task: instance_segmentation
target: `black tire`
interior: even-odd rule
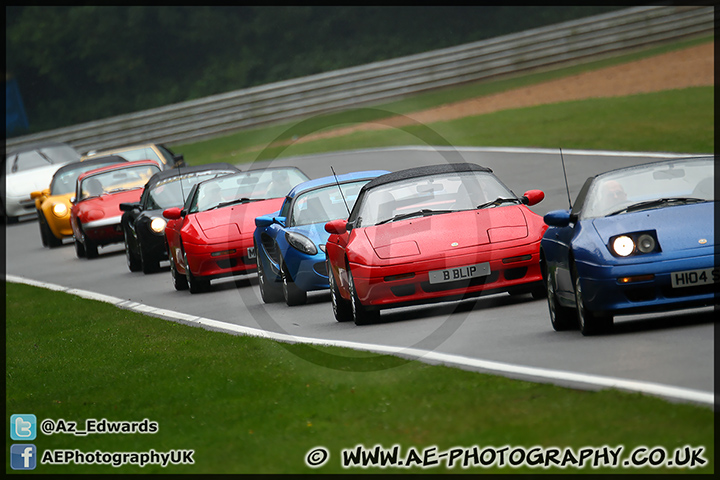
[[[38,223],[39,227],[42,245],[44,247],[49,247],[48,240],[48,228],[44,216],[40,210],[37,210]]]
[[[126,262],[128,267],[131,272],[135,272],[140,271],[141,267],[141,263],[139,258],[132,250],[130,247],[129,236],[127,230],[124,229],[124,238],[125,244]]]
[[[180,275],[176,267],[175,261],[171,253],[169,253],[171,276],[173,284],[175,290],[180,291],[187,290],[188,286],[187,279],[185,275]],[[167,251],[170,252],[169,246]]]
[[[81,258],[79,259],[85,258],[86,254],[84,246],[79,240],[78,238],[74,238],[74,244],[77,258]]]
[[[260,252],[256,245],[256,250],[257,254],[256,259],[257,267],[258,283],[262,299],[264,303],[275,303],[283,300],[282,286],[276,282],[268,280],[267,276],[265,272]]]
[[[613,323],[613,316],[601,314],[588,310],[584,303],[582,294],[580,278],[575,265],[573,265],[573,279],[575,294],[577,318],[579,329],[584,336],[596,335],[606,333],[612,329]]]
[[[380,316],[380,312],[377,310],[368,310],[360,301],[355,289],[353,276],[350,270],[348,269],[349,284],[351,299],[351,306],[353,318],[356,325],[365,325],[376,322]]]
[[[345,322],[353,320],[353,316],[352,307],[350,301],[342,298],[335,280],[334,275],[329,265],[327,268],[329,279],[329,284],[331,296],[331,302],[335,319],[339,322]]]
[[[545,284],[546,286],[546,294],[551,323],[552,326],[555,331],[565,331],[575,329],[577,328],[577,318],[575,312],[572,308],[561,306],[558,301],[556,296],[554,283],[550,277],[546,276]]]
[[[98,249],[98,245],[94,241],[90,239],[85,235],[83,233],[85,251],[86,255],[86,258],[90,259],[94,259],[99,256]]]
[[[194,276],[190,270],[185,253],[184,255],[185,261],[186,279],[190,293],[194,294],[198,293],[202,293],[208,290],[210,285],[210,281],[206,279],[201,278]]]
[[[288,306],[295,306],[305,304],[307,301],[307,293],[299,288],[294,282],[288,270],[287,266],[283,262],[281,265],[282,290],[285,301]]]
[[[146,253],[142,250],[142,246],[138,245],[140,253],[140,261],[142,270],[144,274],[157,273],[160,269],[160,261],[155,258],[149,258]]]

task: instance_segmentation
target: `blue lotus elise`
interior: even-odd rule
[[[549,227],[541,242],[541,264],[552,326],[557,331],[578,327],[583,335],[603,333],[611,329],[614,315],[645,313],[716,305],[720,291],[720,275],[718,245],[714,232],[714,156],[667,160],[614,170],[589,178],[581,189],[571,210],[558,210],[547,213],[543,219]]]
[[[361,188],[364,184],[376,177],[390,172],[382,170],[375,170],[329,176],[304,182],[293,188],[286,197],[280,210],[272,214],[256,217],[255,222],[254,242],[257,254],[258,279],[262,298],[265,303],[277,302],[284,299],[288,306],[303,304],[307,302],[307,292],[329,288],[324,249],[329,234],[323,228],[328,221],[347,218]]]

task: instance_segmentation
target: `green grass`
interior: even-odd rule
[[[318,348],[209,331],[153,318],[68,294],[8,282],[6,286],[6,418],[15,413],[33,413],[40,422],[47,418],[78,422],[81,430],[87,418],[134,421],[148,419],[159,423],[156,434],[98,435],[79,437],[68,435],[39,436],[34,442],[40,455],[46,450],[61,449],[110,452],[193,449],[195,465],[160,467],[68,465],[39,465],[34,473],[355,473],[403,473],[406,469],[343,469],[340,465],[341,450],[359,445],[424,449],[436,446],[440,453],[455,447],[513,447],[572,448],[576,453],[583,447],[623,446],[626,455],[636,446],[663,447],[670,453],[683,446],[705,447],[706,468],[690,470],[686,473],[712,473],[714,453],[713,410],[709,407],[668,403],[661,399],[611,390],[589,392],[533,383],[373,354],[379,368],[372,372],[355,372],[342,360],[332,369],[302,359],[322,351],[352,358],[358,353],[335,348]],[[467,469],[455,468],[450,472],[503,473],[576,473],[578,469],[488,468]],[[330,449],[330,462],[314,471],[303,463],[306,453],[319,445]],[[683,473],[683,469],[649,469],[595,470],[586,467],[582,472]],[[444,467],[409,470],[434,474],[444,471]]]
[[[318,153],[347,149],[426,144],[437,145],[438,141],[459,146],[509,146],[644,151],[661,151],[699,153],[714,152],[714,87],[700,87],[623,97],[582,100],[504,111],[418,127],[380,131],[359,132],[341,137],[304,143],[296,143],[289,147],[271,145],[318,131],[370,122],[377,122],[394,115],[407,113],[461,100],[500,92],[565,76],[651,56],[713,40],[704,38],[654,48],[619,57],[599,60],[591,63],[434,91],[387,104],[317,116],[284,124],[241,131],[221,138],[172,146],[176,150],[183,153],[189,164],[200,164],[215,161],[242,163],[261,159]],[[439,138],[427,133],[418,135],[418,128],[431,129]]]

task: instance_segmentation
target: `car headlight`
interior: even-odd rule
[[[63,217],[67,214],[68,210],[66,205],[62,203],[57,203],[53,205],[52,210],[53,214],[58,217]]]
[[[165,219],[158,217],[153,217],[149,225],[151,230],[156,233],[163,233],[166,225],[166,223]]]
[[[294,232],[286,232],[285,238],[291,246],[296,249],[308,255],[317,255],[317,248],[313,242],[308,238],[298,233]]]
[[[625,257],[632,254],[635,249],[635,244],[630,236],[623,235],[616,238],[612,243],[612,247],[615,253],[621,257]]]
[[[647,234],[643,234],[639,236],[637,246],[639,251],[643,253],[649,253],[655,249],[656,243],[654,239],[651,235]]]

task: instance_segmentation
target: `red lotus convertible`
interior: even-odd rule
[[[170,208],[163,211],[163,216],[168,219],[165,234],[173,284],[176,290],[189,289],[192,294],[207,290],[212,279],[256,271],[256,254],[253,244],[253,235],[255,228],[255,217],[268,214],[279,210],[285,197],[294,186],[309,179],[302,171],[294,167],[279,167],[253,170],[223,176],[201,182],[193,186],[182,209]]]
[[[413,168],[380,176],[363,186],[348,219],[329,222],[324,227],[331,234],[326,245],[326,253],[333,310],[337,321],[354,320],[358,326],[378,319],[379,309],[461,299],[489,293],[508,292],[512,294],[531,293],[536,299],[544,296],[539,259],[540,241],[547,227],[541,217],[526,207],[542,201],[544,192],[531,189],[519,198],[497,178],[489,168],[469,163],[456,163]]]
[[[144,186],[152,175],[160,171],[158,164],[151,160],[142,160],[107,166],[88,171],[80,175],[77,180],[75,197],[71,201],[71,224],[77,257],[90,259],[98,257],[98,247],[124,241],[121,225],[122,212],[119,207],[120,203],[139,201]]]

